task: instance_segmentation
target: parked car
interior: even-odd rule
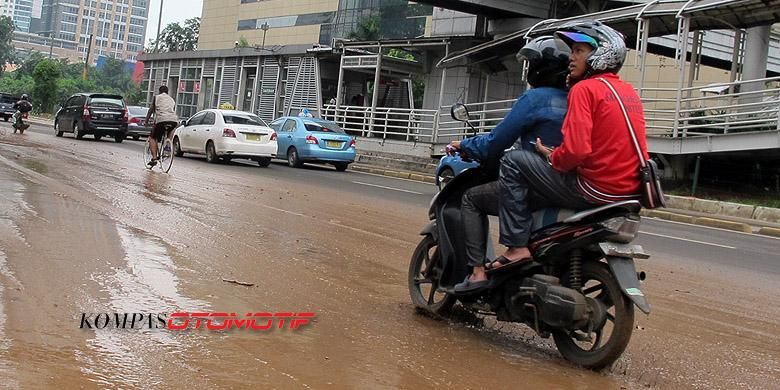
[[[256,115],[247,112],[217,109],[208,109],[197,113],[184,122],[175,130],[173,142],[176,156],[180,156],[186,153],[205,154],[208,162],[215,163],[220,160],[229,161],[234,158],[244,158],[254,160],[262,167],[267,167],[276,155],[277,149],[277,134],[269,125]]]
[[[151,131],[151,127],[146,125],[146,116],[149,109],[141,106],[128,106],[128,120],[127,137],[132,137],[133,140],[138,140],[141,136],[145,137],[149,135]]]
[[[441,158],[436,170],[435,179],[436,185],[441,189],[456,176],[469,168],[473,168],[481,165],[475,161],[463,161],[458,153],[454,155],[446,155]]]
[[[13,108],[14,104],[21,99],[10,94],[4,93],[0,93],[0,115],[6,123],[14,114],[16,110]]]
[[[307,117],[293,117],[289,116],[279,118],[273,121],[270,126],[279,133],[277,156],[286,158],[291,167],[301,167],[306,162],[320,162],[333,164],[338,171],[343,171],[347,169],[349,164],[354,162],[356,155],[354,138],[346,134],[336,123],[322,119]]]
[[[97,93],[77,93],[68,98],[61,106],[55,116],[54,127],[56,136],[60,137],[66,132],[73,132],[75,139],[82,139],[84,135],[92,134],[96,140],[100,140],[103,136],[112,136],[117,143],[121,143],[125,139],[128,126],[128,111],[122,96],[118,95]]]

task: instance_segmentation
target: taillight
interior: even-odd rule
[[[356,143],[356,140],[353,138],[352,138],[349,144],[349,147],[355,147]]]
[[[318,142],[317,138],[311,135],[308,135],[306,138],[306,143],[309,144],[318,144]]]
[[[270,140],[272,141],[276,141],[278,138],[276,131],[275,133],[274,131],[271,135]]]
[[[235,133],[232,129],[226,128],[224,128],[222,136],[225,137],[229,137],[236,138],[236,134]]]
[[[88,106],[85,105],[83,109],[83,114],[82,112],[83,119],[88,120],[90,119],[90,114],[91,116]]]

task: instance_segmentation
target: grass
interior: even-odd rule
[[[743,192],[738,192],[727,189],[711,187],[698,187],[695,196],[696,198],[728,202],[774,208],[780,208],[780,193],[773,191],[760,191],[756,189],[747,189]],[[664,188],[666,194],[670,195],[685,196],[691,196],[691,190],[690,186],[681,186],[668,189]]]

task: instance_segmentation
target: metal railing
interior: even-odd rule
[[[641,92],[648,136],[669,137],[682,137],[752,131],[780,130],[780,77],[684,88],[680,90],[673,88],[643,88]],[[437,110],[392,108],[384,107],[344,106],[326,105],[320,109],[308,108],[312,114],[336,122],[348,133],[356,136],[435,144],[442,144],[471,135],[489,132],[498,124],[511,109],[516,99],[468,103],[473,128],[450,117],[450,105],[442,106]],[[739,92],[748,83],[762,83],[763,88],[756,91]],[[730,93],[707,95],[702,90],[715,90],[719,88]],[[302,108],[292,107],[290,114],[295,115]]]
[[[372,111],[372,107],[354,106],[345,106],[325,105],[322,110],[322,118],[334,121],[348,133],[364,137],[373,137],[385,139],[392,139],[405,141],[434,143],[436,136],[435,132],[438,124],[439,113],[435,110],[413,109],[378,107]]]

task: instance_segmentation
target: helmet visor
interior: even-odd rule
[[[588,35],[576,32],[563,31],[559,31],[555,33],[555,35],[566,42],[569,45],[576,43],[585,43],[591,45],[594,49],[598,48],[598,42],[592,37]]]

